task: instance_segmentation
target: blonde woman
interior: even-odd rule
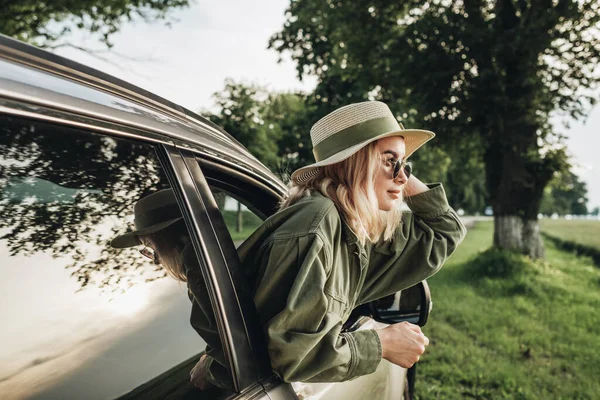
[[[355,307],[412,286],[436,273],[465,236],[466,230],[453,209],[449,206],[441,183],[426,185],[413,175],[406,159],[435,135],[425,130],[403,129],[386,104],[379,102],[363,102],[342,107],[321,119],[310,130],[316,163],[293,172],[291,186],[279,212],[268,219],[241,245],[239,252],[244,267],[254,278],[254,298],[267,340],[273,370],[285,381],[324,382],[344,381],[374,372],[382,358],[406,368],[411,367],[423,353],[429,342],[418,326],[403,322],[383,329],[341,333],[342,325]],[[400,206],[404,200],[412,212],[400,212]]]

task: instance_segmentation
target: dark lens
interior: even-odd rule
[[[155,255],[153,250],[149,248],[145,247],[144,248],[140,250],[140,253],[147,258],[151,259],[149,260],[153,260],[155,259]]]
[[[393,171],[393,179],[396,179],[400,171],[401,165],[401,160],[399,160],[395,163]]]
[[[412,165],[409,163],[407,163],[404,167],[404,172],[408,180],[409,177],[410,178],[412,171]]]

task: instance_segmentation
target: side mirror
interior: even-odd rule
[[[429,286],[425,280],[416,285],[378,300],[369,303],[369,309],[371,316],[374,320],[388,324],[391,324],[405,321],[422,326],[426,324],[429,314],[432,308],[432,301]]]

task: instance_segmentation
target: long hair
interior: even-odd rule
[[[188,235],[187,230],[184,222],[181,220],[157,232],[145,235],[140,235],[139,238],[142,243],[147,245],[153,249],[158,255],[160,263],[166,271],[168,275],[185,283],[187,279],[180,254],[183,249],[179,240],[182,235]]]
[[[376,194],[374,189],[377,173],[382,166],[382,159],[376,147],[376,142],[372,142],[347,159],[335,164],[318,168],[319,172],[314,176],[301,183],[291,182],[287,195],[280,204],[280,209],[284,209],[306,196],[310,196],[311,192],[317,191],[332,200],[345,221],[355,234],[362,245],[368,242],[374,243],[382,239],[387,240],[391,239],[401,220],[401,212],[399,208],[386,212],[380,210]]]

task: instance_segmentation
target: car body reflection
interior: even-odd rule
[[[3,360],[0,376],[0,391],[3,399],[37,398],[50,399],[78,398],[97,399],[112,398],[129,391],[135,382],[140,385],[204,349],[205,343],[189,326],[190,303],[187,297],[187,287],[169,279],[162,279],[136,285],[122,295],[111,296],[96,287],[77,292],[79,288],[61,262],[39,252],[31,257],[10,257],[11,265],[4,265],[5,277],[0,283],[0,289],[5,294],[10,293],[12,300],[21,308],[3,307],[0,311],[0,317],[5,327],[1,332],[0,356]],[[45,304],[29,302],[30,293],[44,294]],[[7,252],[6,246],[0,246],[0,256]],[[160,343],[168,342],[168,346],[161,347]],[[27,328],[24,334],[22,329],[26,324]]]

